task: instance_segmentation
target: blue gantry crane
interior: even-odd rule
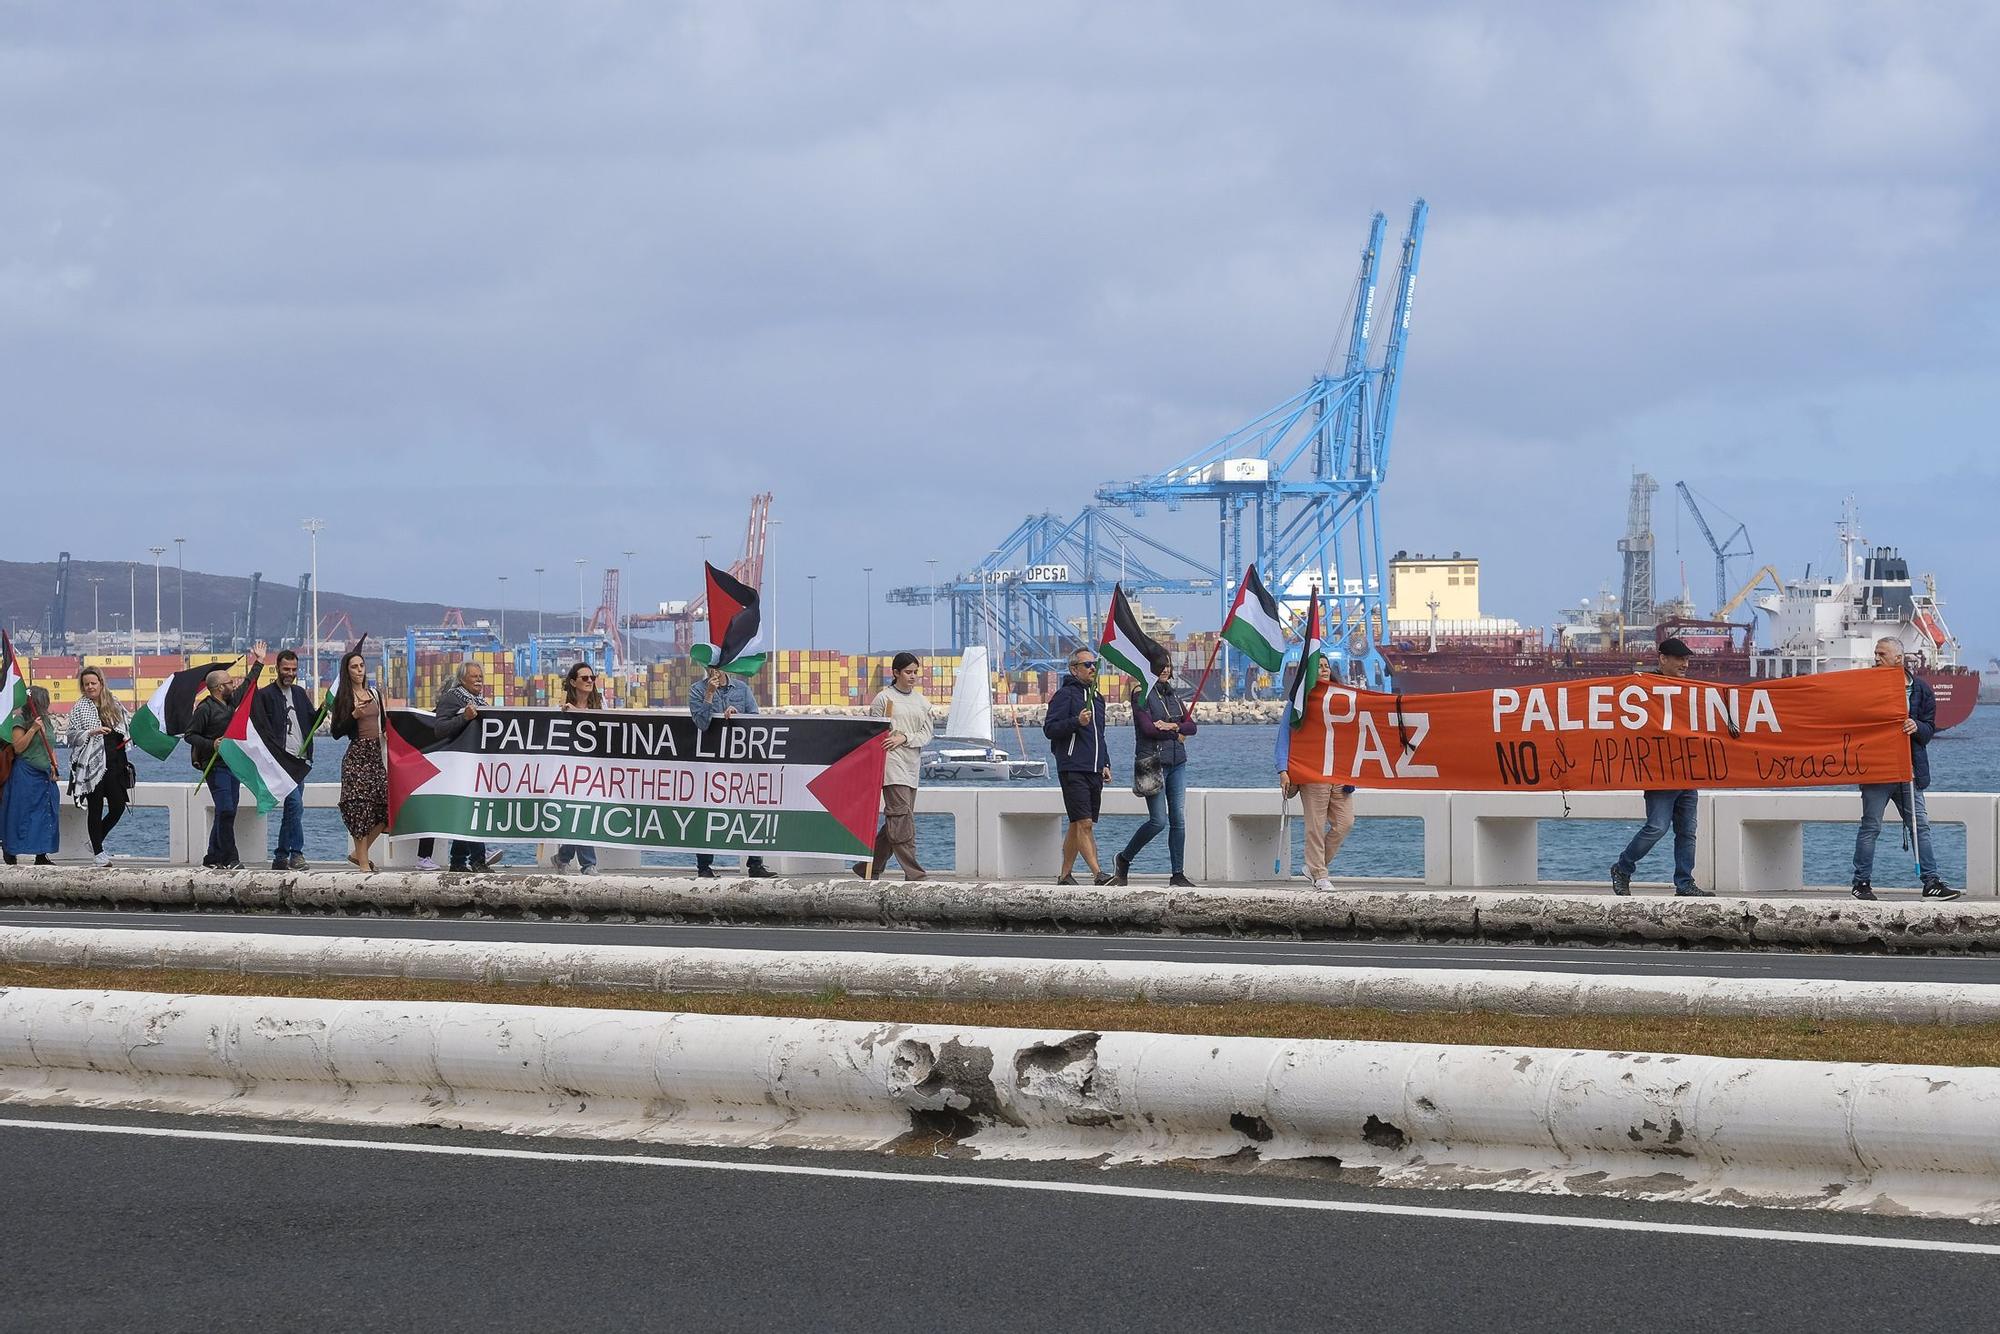
[[[1691,490],[1684,481],[1676,481],[1675,486],[1713,555],[1715,562],[1715,598],[1712,615],[1721,615],[1721,609],[1728,603],[1734,582],[1731,577],[1729,562],[1740,559],[1747,563],[1754,559],[1754,549],[1745,524],[1739,521],[1727,539],[1719,541]]]
[[[1385,337],[1376,353],[1377,293],[1387,219],[1377,212],[1371,222],[1341,340],[1304,390],[1158,474],[1102,486],[1075,519],[1031,515],[972,569],[943,584],[890,590],[889,601],[921,605],[942,597],[950,602],[954,647],[989,641],[1003,669],[1057,670],[1077,637],[1072,621],[1095,625],[1116,582],[1137,596],[1208,595],[1215,597],[1219,624],[1246,563],[1254,561],[1271,591],[1300,615],[1316,587],[1326,597],[1328,649],[1360,667],[1371,685],[1382,686],[1387,674],[1378,645],[1386,623],[1387,587],[1378,499],[1387,476],[1417,274],[1428,213],[1427,203],[1416,201],[1402,245]],[[1192,501],[1217,504],[1218,542],[1213,562],[1176,550],[1113,511],[1141,517],[1150,504],[1175,512]]]

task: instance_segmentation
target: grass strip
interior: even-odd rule
[[[117,990],[343,1000],[456,1002],[996,1027],[1560,1048],[1693,1054],[1746,1058],[1964,1066],[2000,1066],[2000,1024],[1936,1026],[1852,1020],[1734,1017],[1700,1018],[1617,1014],[1541,1016],[1478,1011],[1400,1013],[1382,1010],[1260,1003],[1174,1005],[1135,1001],[1028,1000],[1012,1001],[866,997],[831,991],[809,996],[760,993],[661,993],[387,978],[308,977],[184,969],[83,968],[46,965],[0,965],[0,986]]]

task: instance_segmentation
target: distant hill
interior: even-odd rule
[[[449,604],[362,597],[322,588],[318,605],[323,622],[344,610],[356,631],[399,637],[411,625],[435,626],[442,621]],[[92,629],[92,575],[101,577],[98,623],[102,629],[124,628],[129,600],[128,563],[72,560],[67,622],[71,634]],[[247,576],[224,576],[189,570],[185,573],[186,628],[190,634],[230,634],[247,607],[251,581]],[[48,612],[55,589],[56,564],[0,561],[0,620],[13,632],[41,627]],[[297,603],[297,573],[263,580],[256,623],[250,636],[275,642],[294,634]],[[141,565],[136,576],[140,631],[151,631],[154,620],[154,584],[152,568]],[[165,627],[174,628],[180,606],[176,571],[166,568],[160,581],[160,604]],[[498,609],[465,607],[461,610],[468,625],[482,618],[498,622]],[[509,609],[510,618],[534,615]],[[529,620],[516,620],[511,626],[531,627]]]

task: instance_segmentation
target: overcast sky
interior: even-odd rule
[[[1307,385],[1336,335],[1371,212],[1390,215],[1392,246],[1419,194],[1433,207],[1384,512],[1387,546],[1479,554],[1487,612],[1537,624],[1615,578],[1631,469],[1684,480],[1749,527],[1759,553],[1790,576],[1831,561],[1841,496],[1858,496],[1866,534],[1935,573],[1969,657],[2000,653],[1996,510],[1995,10],[1982,4],[1365,5],[365,3],[10,4],[0,17],[0,388],[13,497],[0,558],[126,558],[185,533],[191,569],[305,569],[304,515],[321,515],[324,587],[486,605],[504,573],[520,607],[546,564],[552,607],[573,602],[577,556],[597,575],[632,547],[629,603],[691,594],[702,531],[733,550],[753,491],[774,490],[783,639],[802,644],[807,572],[817,572],[818,643],[861,647],[864,565],[881,588],[976,562],[1030,511],[1076,512],[1099,481],[1157,471]],[[1675,529],[1697,598],[1709,600],[1711,561],[1667,489],[1656,504],[1663,590],[1679,587]],[[877,605],[875,642],[924,644],[925,613]]]

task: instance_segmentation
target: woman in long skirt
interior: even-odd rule
[[[42,686],[29,687],[30,704],[25,718],[21,710],[11,711],[0,724],[0,737],[15,751],[11,773],[0,793],[0,844],[6,864],[13,865],[21,855],[33,855],[35,865],[50,865],[49,855],[59,850],[58,820],[59,795],[54,776],[54,737],[48,720],[49,694]]]
[[[386,830],[388,815],[388,791],[383,735],[384,713],[380,694],[366,679],[366,661],[358,650],[343,656],[331,719],[331,735],[350,742],[342,763],[339,811],[355,846],[347,859],[364,872],[374,870],[370,855],[372,845]]]

